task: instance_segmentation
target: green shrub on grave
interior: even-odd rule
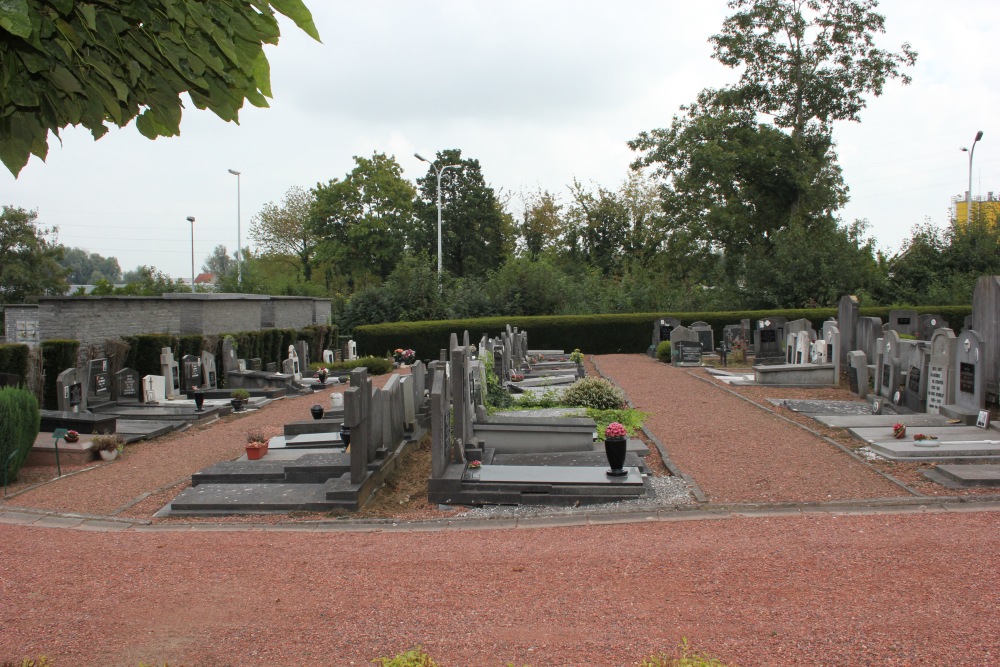
[[[563,402],[568,405],[603,410],[617,410],[623,408],[625,404],[624,396],[621,390],[603,378],[593,377],[587,377],[577,381],[563,392]]]
[[[204,346],[204,341],[202,335],[198,334],[189,334],[176,338],[176,344],[172,346],[174,357],[179,363],[182,358],[187,355],[200,356]]]
[[[672,352],[671,341],[663,341],[658,344],[655,352],[656,358],[661,362],[669,364],[672,360],[671,354]]]
[[[66,370],[76,366],[80,345],[78,340],[53,339],[41,342],[43,365],[45,374],[43,392],[43,406],[47,409],[54,410],[58,409],[58,403],[56,387],[56,381],[59,374]]]
[[[0,372],[18,375],[23,379],[27,377],[28,370],[29,350],[29,346],[25,344],[15,343],[9,344],[0,344]]]
[[[0,391],[0,479],[5,475],[8,483],[16,479],[19,472],[29,454],[40,429],[40,412],[37,400],[32,393],[25,389],[12,387],[2,387]]]

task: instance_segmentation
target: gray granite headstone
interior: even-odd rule
[[[757,321],[754,333],[754,345],[756,361],[772,361],[780,359],[786,355],[784,347],[787,318],[780,316],[768,316]]]
[[[961,409],[967,411],[975,411],[982,410],[985,406],[984,381],[984,363],[983,342],[979,333],[974,330],[964,332],[957,337],[956,344],[955,365],[952,369],[955,373],[955,404]]]
[[[432,378],[430,391],[432,434],[432,478],[440,478],[444,476],[452,457],[451,412],[448,397],[450,392],[448,386],[448,379],[444,366],[439,361],[432,365]]]
[[[350,459],[351,467],[351,484],[360,485],[366,479],[369,460],[369,453],[371,406],[371,385],[367,375],[367,369],[363,367],[354,369],[350,373],[350,387],[344,393],[344,424],[351,429]]]
[[[921,314],[919,318],[918,332],[917,336],[918,340],[926,341],[930,341],[935,331],[949,327],[948,323],[942,316],[935,314]]]
[[[300,369],[308,369],[310,364],[309,346],[307,341],[301,340],[294,344],[300,365]]]
[[[936,330],[930,339],[930,356],[928,372],[927,404],[926,408],[928,413],[939,414],[941,406],[953,404],[955,399],[954,364],[957,340],[953,330],[946,328]]]
[[[452,385],[452,391],[455,437],[459,442],[459,447],[464,451],[465,447],[472,444],[473,434],[473,424],[475,406],[472,397],[472,392],[468,354],[467,348],[457,347],[451,351],[451,359],[450,378]]]
[[[1000,276],[983,276],[978,279],[973,295],[972,329],[979,333],[982,338],[983,386],[984,399],[991,403],[1000,402]]]
[[[231,372],[238,371],[238,357],[231,337],[225,337],[222,346],[222,359],[223,373],[227,374]]]
[[[653,329],[652,344],[654,348],[661,342],[670,340],[670,333],[674,327],[681,326],[681,321],[673,317],[667,317],[656,320],[653,324]]]
[[[201,366],[201,357],[194,355],[186,355],[181,359],[182,377],[182,391],[188,391],[202,387],[204,381]]]
[[[899,386],[901,382],[900,355],[900,341],[897,331],[889,330],[884,333],[882,348],[882,366],[878,369],[879,395],[889,400],[893,400],[895,392],[899,390]]]
[[[250,358],[247,362],[247,366],[248,370],[253,371],[260,372],[264,370],[262,358],[256,357],[254,358]]]
[[[919,315],[915,310],[909,309],[892,309],[889,314],[888,328],[895,331],[899,334],[916,336],[919,332]]]
[[[794,361],[795,364],[808,364],[810,361],[810,351],[812,340],[816,337],[810,329],[798,331],[795,335],[796,337]]]
[[[217,368],[214,353],[206,350],[201,352],[201,359],[203,378],[202,388],[206,389],[214,389],[218,388],[218,383]]]
[[[876,342],[878,338],[882,338],[882,322],[880,318],[874,317],[860,317],[858,322],[856,348],[864,352],[868,361],[873,361],[879,353]]]
[[[837,320],[839,329],[841,333],[841,363],[846,365],[848,352],[858,349],[857,342],[857,327],[859,311],[859,302],[856,296],[846,295],[839,300]]]
[[[834,383],[840,383],[841,361],[841,351],[843,344],[841,330],[836,326],[826,326],[825,323],[823,328],[824,334],[822,342],[825,347],[825,363],[834,363]]]
[[[904,399],[903,404],[910,410],[917,412],[925,412],[927,403],[928,373],[930,355],[926,348],[918,348],[915,353],[911,354],[908,364],[908,370],[903,395]]]
[[[848,353],[848,379],[850,391],[862,398],[866,398],[868,395],[869,384],[867,359],[862,351],[857,350]]]
[[[111,381],[111,376],[109,362],[107,358],[99,358],[88,361],[87,368],[88,372],[87,387],[87,395],[88,405],[92,405],[104,401],[109,401],[113,399]]]
[[[698,340],[701,344],[704,352],[712,352],[715,350],[714,339],[714,333],[712,327],[703,321],[698,321],[691,324],[689,329],[697,334]]]
[[[672,365],[693,364],[695,352],[691,343],[695,343],[700,347],[701,343],[697,333],[683,326],[677,326],[672,330],[670,335],[672,359]],[[682,346],[687,350],[689,361],[683,361]],[[698,360],[697,362],[700,366],[701,360],[701,350],[697,352]]]
[[[86,374],[82,369],[73,368],[62,371],[57,377],[56,382],[58,410],[68,412],[86,412],[88,407],[86,385]]]

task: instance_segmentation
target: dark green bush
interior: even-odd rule
[[[658,344],[655,353],[657,359],[661,362],[670,364],[672,360],[671,353],[671,341],[663,341]]]
[[[5,467],[8,482],[15,480],[24,462],[29,454],[40,429],[40,413],[37,399],[28,391],[22,388],[4,387],[0,389],[0,471]]]
[[[41,346],[45,376],[43,391],[43,404],[45,408],[53,410],[57,409],[58,404],[56,388],[56,381],[59,374],[65,370],[76,366],[80,345],[79,341],[54,339],[42,342]]]
[[[12,343],[13,344],[0,344],[0,372],[20,375],[22,379],[27,377],[28,368],[29,350],[28,345]]]
[[[176,350],[173,336],[165,333],[157,334],[143,334],[123,337],[124,341],[130,345],[125,365],[137,371],[141,376],[150,375],[161,375],[160,357],[162,348],[167,347]],[[180,359],[175,350],[175,359]]]

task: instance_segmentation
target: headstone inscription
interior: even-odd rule
[[[983,339],[974,329],[964,332],[957,337],[954,371],[956,375],[955,405],[965,411],[972,411],[977,412],[985,407],[984,380]]]
[[[178,394],[180,387],[179,365],[174,359],[172,351],[168,346],[161,349],[160,361],[161,365],[161,374],[167,379],[166,384],[166,398],[171,399]]]
[[[841,363],[847,365],[847,354],[857,348],[857,327],[859,311],[859,302],[856,296],[846,295],[839,300],[837,319],[838,327],[841,333]]]
[[[671,345],[673,349],[676,349],[677,353],[678,365],[682,366],[701,365],[703,361],[703,352],[701,342],[689,341],[683,340]]]
[[[141,376],[138,372],[130,368],[124,368],[115,375],[116,398],[118,403],[139,402],[142,398]]]
[[[931,338],[930,345],[931,350],[928,371],[927,402],[926,409],[928,413],[939,414],[941,406],[953,404],[955,399],[954,388],[954,376],[953,369],[957,340],[953,330],[946,328],[941,328],[934,332]]]

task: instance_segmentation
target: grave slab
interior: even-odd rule
[[[641,475],[636,468],[627,468],[628,476],[612,477],[606,474],[607,465],[600,467],[542,466],[529,466],[495,465],[467,471],[465,475],[466,479],[477,481],[481,483],[513,483],[563,485],[575,485],[579,484],[609,486],[642,486],[643,482]]]
[[[986,486],[1000,486],[1000,464],[947,464],[936,466],[936,470],[944,477],[953,481],[960,488]]]
[[[867,414],[851,415],[834,414],[830,415],[815,415],[811,417],[823,425],[834,428],[890,427],[896,423],[902,423],[909,428],[918,427],[943,426],[947,424],[947,418],[941,415],[927,414],[895,415],[888,414],[876,415]]]

